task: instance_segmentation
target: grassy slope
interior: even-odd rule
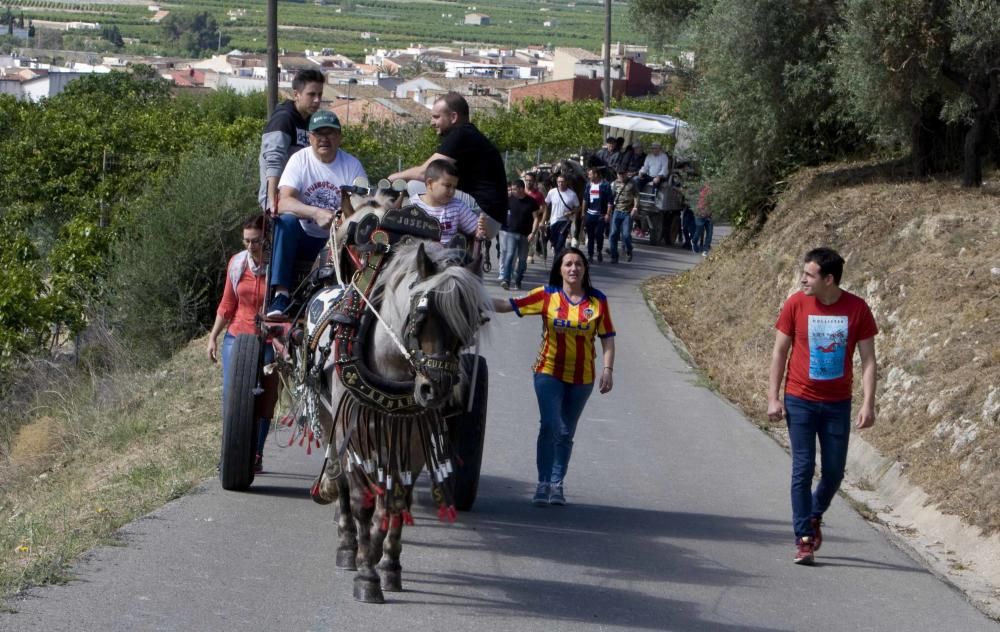
[[[213,474],[217,458],[221,392],[220,369],[207,363],[203,339],[197,340],[155,372],[121,370],[113,379],[75,381],[76,386],[39,385],[34,421],[21,429],[9,446],[0,445],[0,583],[0,598],[27,585],[64,581],[67,563],[98,543],[113,541],[113,533],[122,525],[187,492],[194,485]]]
[[[881,330],[876,342],[880,370],[877,425],[863,435],[886,455],[903,462],[912,481],[925,489],[940,507],[991,533],[1000,530],[1000,309],[1000,276],[990,270],[1000,265],[1000,192],[995,183],[981,191],[961,190],[952,183],[915,183],[892,179],[883,168],[866,165],[840,165],[801,172],[793,179],[767,224],[757,234],[737,233],[703,265],[680,277],[652,280],[645,289],[721,393],[742,407],[757,422],[765,425],[766,389],[774,323],[782,301],[796,288],[801,255],[812,246],[827,245],[838,249],[848,262],[842,286],[870,301]]]

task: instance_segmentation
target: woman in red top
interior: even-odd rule
[[[257,334],[256,317],[261,309],[266,293],[263,259],[263,215],[257,215],[243,224],[243,242],[246,248],[232,257],[228,263],[224,292],[218,307],[215,321],[208,340],[207,353],[210,361],[216,363],[219,358],[217,340],[220,333],[226,330],[222,348],[223,382],[223,406],[226,401],[227,395],[225,388],[231,348],[239,334]],[[265,393],[259,400],[257,412],[261,420],[256,453],[255,471],[262,472],[262,452],[270,425],[277,397],[277,380],[275,374],[263,378]],[[273,347],[266,345],[264,352],[264,364],[273,362]]]
[[[539,315],[543,317],[543,338],[534,367],[534,385],[541,417],[536,452],[538,483],[532,502],[537,505],[564,505],[565,499],[563,482],[568,468],[576,426],[597,378],[601,394],[611,392],[613,385],[612,373],[615,355],[614,329],[607,299],[604,294],[591,286],[587,259],[579,248],[565,248],[556,258],[551,271],[548,285],[536,288],[523,297],[494,301],[494,310],[500,313],[514,311],[520,316]],[[595,338],[600,338],[603,351],[603,368],[600,376],[595,376]]]

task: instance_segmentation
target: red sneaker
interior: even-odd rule
[[[794,558],[794,563],[804,565],[813,565],[814,561],[814,554],[815,548],[813,539],[807,536],[796,539],[797,552]]]
[[[822,521],[821,517],[811,517],[810,522],[813,531],[813,535],[814,551],[818,551],[821,547],[822,541],[821,523]]]

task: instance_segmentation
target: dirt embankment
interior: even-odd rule
[[[714,384],[760,424],[765,425],[767,373],[777,313],[785,298],[797,289],[801,255],[810,248],[823,245],[837,249],[847,261],[842,287],[869,301],[881,330],[876,339],[879,368],[877,425],[862,436],[889,458],[897,460],[912,483],[920,486],[943,512],[956,515],[988,535],[1000,532],[1000,210],[1000,187],[995,173],[982,191],[962,190],[953,183],[916,183],[891,178],[883,168],[869,165],[841,165],[804,171],[795,176],[762,230],[735,234],[703,264],[684,276],[650,281],[648,294]]]

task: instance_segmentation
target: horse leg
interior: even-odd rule
[[[358,548],[357,525],[352,513],[349,486],[345,476],[337,480],[339,490],[339,504],[337,517],[339,542],[336,554],[336,566],[341,569],[353,571],[357,570],[357,556]]]
[[[379,576],[374,566],[379,558],[373,556],[373,535],[377,535],[380,525],[374,522],[374,518],[380,518],[376,509],[376,505],[367,488],[357,485],[352,490],[352,512],[357,523],[358,545],[357,560],[358,572],[354,579],[354,587],[353,594],[355,599],[367,603],[384,603],[384,596],[381,589]],[[378,541],[379,549],[382,541]],[[362,493],[367,495],[362,499]]]
[[[384,592],[402,592],[400,555],[401,551],[401,536],[403,528],[402,514],[397,511],[389,522],[389,528],[386,534],[382,549],[382,556],[377,568],[381,579],[381,586]],[[412,487],[408,487],[402,499],[405,503],[403,508],[408,512],[412,503]]]

